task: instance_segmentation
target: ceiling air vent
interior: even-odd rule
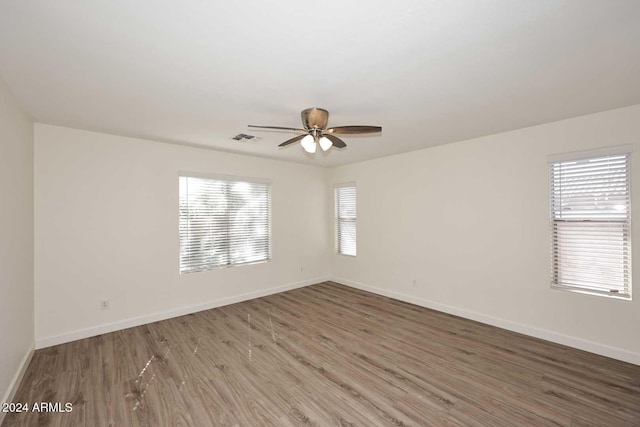
[[[244,142],[254,142],[260,139],[259,137],[252,135],[245,134],[241,133],[231,138],[232,140]]]

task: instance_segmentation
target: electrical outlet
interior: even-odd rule
[[[302,266],[300,266],[300,272],[303,272],[304,271],[304,267]]]
[[[103,310],[108,310],[109,308],[109,300],[107,299],[100,301],[100,309]]]
[[[417,286],[417,281],[416,279],[412,279],[412,286]]]

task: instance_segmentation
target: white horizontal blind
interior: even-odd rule
[[[215,268],[266,261],[271,259],[271,204],[270,185],[265,183],[217,180],[186,176],[179,176],[179,210],[180,272],[185,273],[209,270]]]
[[[552,287],[583,291],[598,294],[631,298],[630,183],[630,154],[626,154],[608,155],[571,161],[567,160],[550,163],[550,199],[552,230]]]
[[[335,188],[335,202],[336,224],[336,251],[340,254],[356,256],[356,188],[354,184],[340,186]]]

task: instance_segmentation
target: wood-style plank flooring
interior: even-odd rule
[[[72,413],[33,412],[7,415],[2,426],[290,426],[299,425],[322,426],[640,426],[640,367],[327,282],[317,285],[36,351],[13,402],[73,402]]]

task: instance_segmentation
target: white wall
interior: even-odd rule
[[[640,185],[635,185],[640,174],[640,105],[620,109],[336,168],[330,171],[329,184],[352,181],[357,182],[358,224],[358,254],[356,258],[334,255],[331,269],[335,280],[408,301],[640,364],[640,289],[635,279],[635,300],[626,301],[549,289],[550,253],[547,155],[632,143],[632,200],[633,243],[640,246]],[[633,262],[638,278],[640,247],[635,247]]]
[[[317,282],[326,278],[329,263],[325,171],[316,167],[65,128],[35,124],[35,326],[36,345],[40,347],[252,297]],[[240,176],[267,178],[272,180],[272,262],[183,275],[178,273],[178,173],[182,170]],[[98,304],[101,299],[110,299],[110,309],[101,311]]]
[[[0,402],[5,402],[10,396],[12,389],[32,351],[34,342],[33,319],[33,138],[31,121],[20,109],[8,91],[4,83],[0,79],[0,198],[1,202],[0,215]],[[0,413],[0,423],[4,414]]]

